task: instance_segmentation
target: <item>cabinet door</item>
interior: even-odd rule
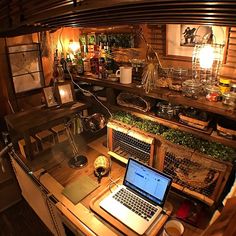
[[[52,216],[50,213],[46,200],[46,194],[41,191],[40,188],[31,178],[21,167],[12,157],[11,161],[19,184],[22,192],[22,194],[25,199],[39,217],[53,234],[54,235],[58,235],[56,228],[54,224]]]
[[[8,158],[7,156],[7,158],[3,158],[1,161],[0,168],[0,194],[1,198],[0,205],[0,212],[4,211],[4,210],[13,205],[17,202],[21,200],[21,197],[20,190],[18,186],[17,181],[12,170],[10,162]]]

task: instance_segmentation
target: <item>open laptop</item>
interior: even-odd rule
[[[159,215],[162,211],[162,208],[164,204],[169,190],[171,185],[172,181],[171,177],[148,166],[136,160],[129,158],[127,165],[125,176],[122,184],[113,192],[103,199],[100,203],[100,207],[119,220],[138,234],[142,235]]]

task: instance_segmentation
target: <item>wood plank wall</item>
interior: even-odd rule
[[[172,67],[177,68],[175,67],[191,68],[192,67],[191,58],[172,56],[167,56],[166,53],[166,26],[164,25],[150,25],[147,32],[148,34],[148,41],[157,52],[160,57],[163,67]],[[228,31],[227,32],[225,50],[225,56],[220,73],[220,76],[223,76],[230,79],[233,83],[236,83],[236,27],[229,27]]]

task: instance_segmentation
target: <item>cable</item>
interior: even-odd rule
[[[69,75],[71,80],[73,84],[79,88],[83,93],[87,93],[91,95],[102,107],[106,109],[112,119],[113,116],[108,107],[103,104],[93,93],[88,90],[81,88],[80,85],[79,85],[74,81],[73,76],[72,76],[70,71],[68,70]],[[67,61],[66,64],[67,66]]]

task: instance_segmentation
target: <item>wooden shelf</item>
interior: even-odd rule
[[[236,121],[236,111],[234,110],[235,111],[230,110],[220,102],[210,102],[205,99],[205,97],[201,97],[197,100],[185,97],[180,93],[182,92],[173,91],[166,88],[158,88],[147,94],[145,92],[143,88],[138,88],[136,83],[129,84],[127,85],[121,84],[118,82],[113,82],[108,80],[102,79],[104,80],[91,77],[83,76],[76,76],[77,80],[80,81],[97,85],[105,87],[108,87],[129,92],[138,94],[144,96],[162,100],[169,101],[173,104],[179,104],[192,107],[223,116]]]
[[[110,105],[111,109],[116,111],[120,110],[123,111],[130,112],[134,115],[141,118],[150,120],[158,123],[173,129],[175,129],[186,132],[191,133],[200,138],[207,140],[209,140],[221,143],[227,146],[234,148],[236,147],[236,141],[234,140],[227,139],[217,135],[215,131],[208,133],[204,132],[201,130],[182,124],[178,122],[167,120],[156,116],[152,113],[143,112],[135,110],[136,109],[127,108],[119,106]]]

